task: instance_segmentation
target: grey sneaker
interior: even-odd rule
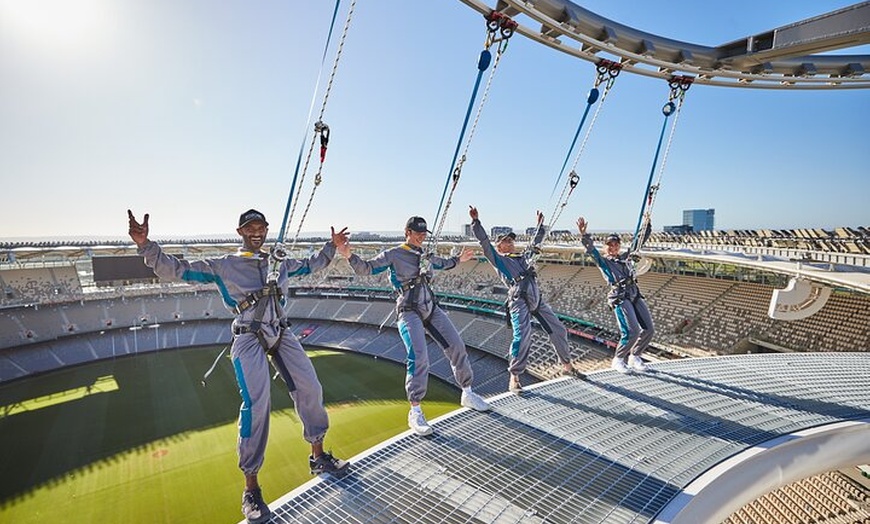
[[[252,490],[244,490],[242,497],[242,505],[241,510],[246,519],[249,524],[261,524],[267,522],[271,516],[271,512],[268,506],[263,500],[260,487]]]
[[[431,435],[433,431],[432,427],[429,425],[422,412],[413,410],[409,410],[408,419],[408,426],[419,435],[424,436]]]
[[[324,473],[328,473],[337,476],[341,476],[345,474],[350,463],[346,461],[336,458],[328,452],[324,452],[316,458],[309,456],[309,465],[311,474],[316,475]]]
[[[586,380],[585,374],[572,367],[570,369],[562,368],[561,375],[564,376],[576,378],[582,380]]]
[[[463,406],[480,412],[484,412],[490,410],[490,405],[481,397],[473,391],[463,391],[460,404]]]

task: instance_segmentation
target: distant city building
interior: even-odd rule
[[[691,226],[694,232],[709,230],[708,231],[714,230],[714,221],[715,209],[695,209],[691,210],[683,210],[683,226]]]
[[[530,227],[526,228],[525,233],[528,236],[533,236],[535,235],[537,231],[537,227],[536,226],[534,227]],[[549,229],[548,226],[544,225],[544,228],[545,232]]]
[[[688,225],[672,225],[670,226],[664,226],[663,229],[664,232],[667,233],[679,235],[688,234],[692,232],[693,230],[692,226]]]
[[[473,237],[472,229],[472,225],[470,224],[463,224],[462,229],[462,233],[464,237],[469,237],[469,238]]]
[[[354,239],[360,241],[376,241],[382,238],[382,235],[372,232],[362,231],[354,234]]]
[[[490,238],[494,239],[499,235],[513,232],[513,228],[506,226],[495,226],[491,228],[490,234]]]

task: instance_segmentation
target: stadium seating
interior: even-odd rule
[[[8,306],[41,303],[61,303],[82,298],[82,290],[75,266],[68,264],[64,265],[35,268],[7,269],[0,272],[0,306]]]
[[[792,523],[861,523],[870,521],[870,507],[867,491],[858,485],[841,472],[828,472],[801,480],[766,494],[732,514],[723,524]]]

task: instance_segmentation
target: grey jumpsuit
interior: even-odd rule
[[[570,363],[570,350],[567,338],[567,331],[550,306],[544,301],[533,270],[529,263],[532,247],[537,246],[543,241],[544,228],[539,226],[530,249],[523,253],[504,255],[499,254],[493,246],[485,230],[479,220],[473,220],[472,229],[482,248],[485,256],[495,269],[501,280],[508,289],[508,307],[513,334],[513,338],[509,350],[509,360],[508,371],[514,375],[521,375],[527,366],[532,334],[531,317],[535,316],[547,333],[561,363],[566,364]]]
[[[375,275],[389,270],[391,284],[398,293],[396,303],[398,329],[407,351],[405,386],[408,400],[413,403],[419,403],[426,396],[428,382],[429,358],[425,335],[427,331],[442,349],[450,362],[456,382],[462,388],[472,387],[473,374],[464,342],[447,315],[435,302],[433,293],[425,275],[421,277],[421,264],[426,262],[422,249],[406,243],[384,251],[366,262],[354,253],[348,260],[357,275]],[[447,270],[455,268],[458,263],[457,256],[447,259],[434,255],[428,255],[432,269]]]
[[[591,237],[588,233],[583,235],[582,242],[587,252],[597,264],[605,280],[611,286],[607,298],[609,307],[614,311],[621,334],[614,356],[625,361],[629,355],[640,356],[649,344],[654,334],[653,321],[646,303],[638,287],[629,257],[630,250],[616,257],[602,256],[594,245]]]
[[[270,372],[266,352],[256,334],[248,331],[258,308],[253,306],[240,311],[246,304],[246,299],[254,293],[264,289],[271,266],[266,253],[251,253],[240,249],[238,253],[213,259],[189,261],[164,253],[158,244],[150,241],[138,251],[144,257],[146,265],[154,269],[156,275],[162,279],[199,283],[215,283],[226,307],[236,315],[232,325],[234,335],[231,351],[231,357],[242,400],[240,409],[238,451],[240,468],[246,476],[257,474],[263,463],[268,436],[271,404],[270,391]],[[264,296],[260,301],[269,301],[263,309],[261,333],[268,346],[273,347],[272,362],[288,386],[292,384],[290,394],[302,424],[304,439],[310,443],[322,442],[329,426],[328,416],[323,404],[322,388],[310,359],[293,333],[281,327],[282,307],[276,302],[277,296]],[[285,297],[290,277],[305,275],[327,267],[334,256],[335,246],[329,241],[320,252],[305,260],[285,259],[279,267],[278,285]]]

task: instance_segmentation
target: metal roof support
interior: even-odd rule
[[[587,50],[603,50],[614,56],[613,60],[626,64],[626,70],[637,74],[666,79],[670,71],[697,76],[697,83],[715,86],[784,89],[831,89],[870,88],[870,78],[865,78],[864,71],[870,68],[870,55],[847,55],[813,54],[870,44],[870,0],[715,47],[694,44],[652,34],[609,20],[583,8],[570,0],[551,0],[536,2],[521,0],[498,0],[497,9],[513,16],[521,14],[541,25],[533,27],[521,23],[516,30],[529,38],[576,57],[593,62],[598,58]],[[492,10],[484,0],[459,0],[483,14]],[[564,42],[562,36],[572,39],[577,43]]]

